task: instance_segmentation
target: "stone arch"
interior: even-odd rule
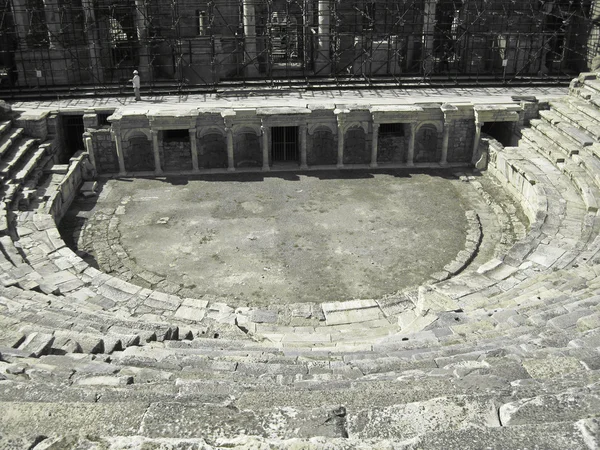
[[[350,124],[346,129],[344,141],[343,164],[366,164],[370,163],[371,159],[370,151],[367,147],[367,131],[362,123],[357,123],[353,124]]]
[[[151,141],[152,139],[152,135],[149,129],[141,128],[138,128],[134,129],[130,129],[125,132],[122,136],[122,140],[128,140],[133,136],[144,135],[147,139]]]
[[[198,140],[198,163],[200,168],[210,169],[215,168],[226,168],[228,165],[227,149],[226,138],[223,132],[217,128],[211,127],[208,133],[200,133],[200,137]]]
[[[421,123],[416,129],[415,134],[415,147],[414,162],[439,162],[441,158],[441,144],[443,131],[442,130],[438,123],[432,122]]]
[[[206,127],[201,127],[197,132],[197,138],[201,139],[202,138],[207,135],[215,134],[219,134],[224,137],[226,136],[226,132],[224,128],[219,126],[204,126]]]
[[[314,124],[309,124],[307,129],[309,135],[313,135],[316,131],[324,131],[319,129],[325,129],[329,130],[332,134],[336,134],[337,130],[334,124],[324,123],[316,123]]]
[[[337,148],[335,136],[336,130],[331,126],[327,124],[315,124],[309,130],[309,139],[307,147],[307,161],[308,165],[333,165],[337,163]]]
[[[232,130],[234,134],[234,135],[238,134],[242,134],[255,133],[257,137],[262,135],[262,128],[260,125],[246,124],[236,124],[232,126]]]
[[[155,162],[151,136],[149,131],[141,129],[137,130],[130,130],[125,133],[122,142],[123,153],[126,172],[142,172],[155,170]]]

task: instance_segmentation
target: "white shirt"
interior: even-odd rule
[[[138,74],[135,74],[132,79],[133,87],[138,88],[140,88],[140,78]]]

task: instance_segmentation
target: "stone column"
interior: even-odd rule
[[[318,5],[318,33],[317,56],[315,63],[315,70],[318,75],[327,75],[331,72],[330,45],[330,0],[319,0]]]
[[[262,150],[263,160],[262,171],[270,171],[269,158],[270,154],[269,149],[269,132],[270,128],[265,125],[261,125],[262,135]]]
[[[50,49],[56,49],[61,47],[62,27],[58,0],[43,0],[44,8],[44,14],[48,33],[49,45]]]
[[[380,123],[374,122],[372,124],[372,141],[371,156],[371,160],[370,167],[374,168],[378,166],[377,160],[378,150],[378,139]]]
[[[147,36],[148,35],[147,30],[148,26],[146,16],[147,16],[145,4],[145,0],[135,0],[135,19],[136,31],[140,49],[139,60],[139,65],[138,69],[140,76],[142,82],[150,80],[149,54]]]
[[[416,123],[411,121],[410,126],[410,134],[408,150],[407,155],[407,165],[409,166],[413,166],[414,164],[414,152],[415,148],[416,130]]]
[[[233,131],[231,127],[226,127],[227,146],[228,166],[228,171],[235,171],[234,158],[234,142]]]
[[[343,124],[340,122],[338,122],[338,156],[337,167],[342,169],[344,165],[343,161],[344,153],[344,136],[345,132]]]
[[[449,142],[450,129],[452,124],[452,122],[445,121],[444,124],[443,132],[442,153],[440,164],[442,165],[446,165],[447,163],[448,150]]]
[[[97,27],[95,17],[95,13],[92,0],[82,0],[82,6],[84,15],[88,49],[90,61],[90,68],[96,82],[103,82],[103,70],[102,72],[100,53],[101,49],[97,35]]]
[[[13,10],[13,17],[18,38],[20,48],[23,49],[27,48],[27,40],[26,40],[29,28],[29,19],[26,7],[26,0],[12,0]]]
[[[244,38],[244,60],[246,68],[246,75],[250,77],[258,76],[257,57],[257,42],[255,21],[256,23],[255,14],[255,6],[252,4],[253,0],[243,0],[243,16]]]
[[[423,66],[424,74],[428,75],[432,72],[434,65],[433,53],[434,43],[434,33],[436,9],[436,4],[437,0],[426,0],[424,11],[423,38]]]
[[[475,124],[476,126],[475,136],[473,145],[472,158],[472,163],[476,163],[479,156],[478,150],[480,142],[481,136],[481,131],[483,123],[476,120]]]
[[[118,128],[113,131],[118,160],[119,170],[119,175],[124,176],[126,172],[125,167],[123,150],[122,145],[122,141],[121,132]]]
[[[197,128],[189,128],[190,145],[191,149],[192,165],[193,171],[197,172],[199,169],[198,161],[197,140]]]
[[[84,133],[83,138],[84,136],[84,142],[86,150],[88,154],[88,157],[90,162],[96,171],[95,154],[94,156],[93,141],[91,135],[88,133]]]
[[[162,174],[162,170],[160,158],[159,145],[158,137],[159,131],[157,130],[151,130],[152,136],[153,149],[155,164],[155,174],[158,175]]]
[[[308,168],[307,159],[307,125],[302,123],[299,127],[299,132],[300,154],[300,166],[303,170]]]

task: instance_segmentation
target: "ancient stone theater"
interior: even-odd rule
[[[56,450],[69,449],[400,449],[595,450],[600,443],[600,1],[587,0],[0,0],[0,449]]]

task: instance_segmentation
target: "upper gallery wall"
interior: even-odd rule
[[[10,92],[40,86],[79,86],[126,85],[134,69],[139,70],[144,89],[164,85],[180,86],[213,86],[236,80],[333,79],[348,81],[381,78],[397,82],[409,77],[450,79],[470,83],[483,77],[499,80],[554,79],[595,69],[593,61],[598,49],[600,1],[594,0],[198,0],[0,0],[0,89]]]

